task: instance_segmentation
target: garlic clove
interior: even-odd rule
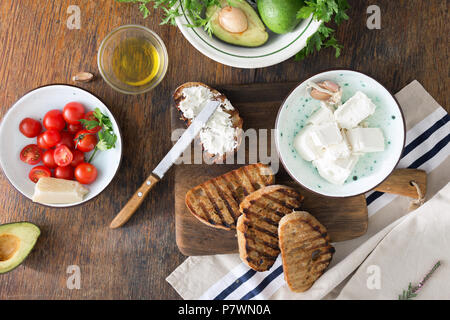
[[[338,92],[340,90],[340,86],[333,82],[328,80],[326,80],[319,84],[319,86],[323,87],[323,88],[333,92]]]
[[[331,95],[325,92],[319,90],[315,88],[312,88],[310,92],[311,97],[314,99],[318,100],[325,101],[331,98]]]
[[[324,81],[316,84],[321,88],[325,90],[323,91],[322,91],[316,88],[312,88],[310,93],[311,97],[317,100],[326,101],[328,100],[333,96],[329,93],[335,93],[339,92],[340,88],[340,86],[333,82],[328,80]],[[324,92],[327,91],[329,92]]]
[[[78,73],[72,77],[72,80],[78,82],[90,82],[92,79],[93,81],[94,76],[92,73],[86,72],[80,72]]]

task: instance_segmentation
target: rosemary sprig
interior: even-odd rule
[[[398,297],[399,300],[409,300],[417,296],[418,291],[422,288],[425,283],[431,276],[441,264],[441,263],[439,260],[422,280],[421,280],[417,286],[413,286],[410,282],[407,290],[403,290],[402,295],[401,293]]]

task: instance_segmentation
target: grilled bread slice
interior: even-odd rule
[[[235,139],[236,143],[236,147],[232,150],[221,155],[209,153],[208,150],[205,150],[207,157],[211,159],[209,160],[214,163],[219,163],[225,160],[227,156],[235,153],[238,149],[241,143],[242,139],[242,134],[243,120],[240,116],[238,111],[235,107],[233,110],[227,110],[223,108],[224,111],[230,115],[231,122],[233,127],[237,129]],[[227,100],[226,96],[223,94],[203,83],[199,82],[188,82],[179,86],[175,91],[173,95],[173,98],[180,113],[181,119],[184,120],[187,126],[191,124],[193,119],[188,119],[184,117],[183,113],[180,109],[180,102],[186,98],[183,94],[183,90],[186,88],[202,86],[210,90],[213,94],[215,99],[219,101],[224,102]]]
[[[248,266],[257,271],[265,271],[270,269],[280,252],[278,242],[278,224],[281,218],[299,208],[303,198],[295,189],[281,185],[273,185],[262,188],[246,197],[240,205],[240,210],[242,214],[238,219],[237,230],[240,257]]]
[[[258,163],[245,166],[213,179],[207,181],[193,188],[187,192],[185,200],[186,205],[192,214],[202,222],[210,226],[228,230],[235,229],[237,220],[240,214],[239,205],[245,196],[263,187],[274,183],[274,174],[269,166],[261,163]]]
[[[291,290],[295,292],[303,292],[310,288],[313,284],[323,273],[331,261],[334,249],[330,244],[330,239],[325,228],[315,217],[304,211],[299,211],[285,216],[280,220],[278,229],[279,241],[279,246],[281,250],[282,260],[285,279]]]

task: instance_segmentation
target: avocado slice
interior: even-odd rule
[[[255,47],[260,46],[267,42],[269,36],[263,23],[256,12],[251,6],[251,5],[244,0],[220,0],[220,6],[209,6],[206,12],[206,17],[210,19],[210,23],[212,32],[215,36],[225,42],[236,45],[248,47]],[[227,30],[221,25],[220,18],[221,12],[224,8],[228,10],[230,6],[238,9],[240,15],[244,14],[246,19],[246,29],[242,32],[231,32]]]
[[[20,222],[16,223],[12,223],[0,225],[0,274],[8,272],[20,265],[25,259],[33,248],[40,234],[40,229],[34,224],[27,222]]]
[[[287,33],[291,31],[297,26],[301,19],[296,18],[298,11],[305,5],[303,0],[257,0],[258,11],[262,19],[262,20],[269,29],[274,32],[278,34],[282,34]]]

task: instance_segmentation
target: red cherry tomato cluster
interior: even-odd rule
[[[46,130],[42,132],[42,126],[40,122],[31,118],[25,118],[20,122],[19,129],[22,134],[29,138],[36,138],[36,144],[30,144],[24,147],[20,153],[20,160],[31,165],[36,165],[42,161],[43,165],[39,165],[31,169],[29,176],[30,180],[36,183],[41,177],[49,177],[53,176],[57,178],[71,180],[75,179],[82,184],[91,184],[97,179],[97,169],[91,164],[85,162],[85,153],[92,151],[98,142],[96,133],[101,130],[100,125],[90,130],[85,130],[79,120],[84,119],[92,121],[97,121],[92,111],[85,113],[85,108],[81,103],[75,102],[70,102],[61,110],[52,110],[46,113],[43,120],[43,126]]]

